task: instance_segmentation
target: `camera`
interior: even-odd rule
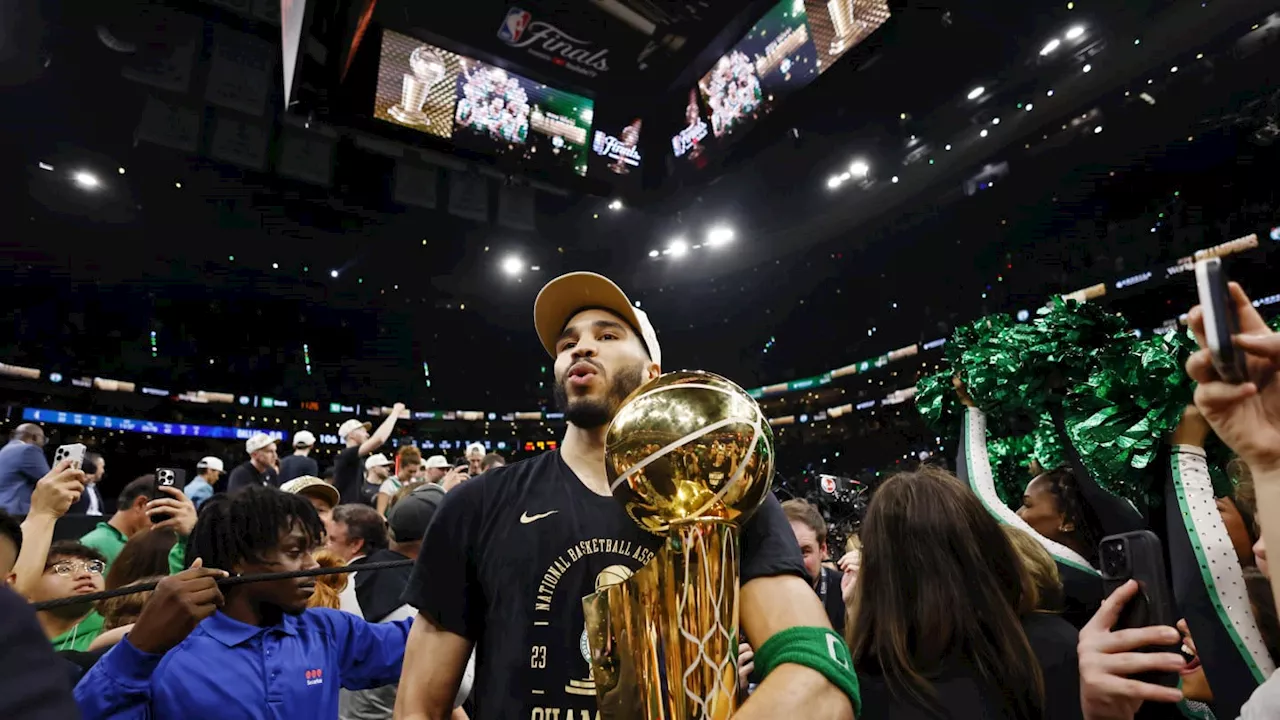
[[[1104,542],[1101,548],[1101,561],[1105,574],[1112,577],[1128,577],[1130,573],[1126,543],[1121,539]]]

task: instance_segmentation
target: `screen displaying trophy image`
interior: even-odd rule
[[[739,635],[739,528],[770,492],[774,464],[772,431],[756,402],[739,385],[712,373],[686,371],[666,374],[636,390],[623,404],[607,431],[605,456],[614,497],[640,527],[664,538],[655,559],[630,577],[623,577],[583,599],[592,671],[601,718],[621,720],[720,720],[729,718],[738,706],[736,655]]]

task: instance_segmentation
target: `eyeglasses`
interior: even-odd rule
[[[106,568],[106,564],[99,560],[64,560],[53,564],[50,569],[61,577],[69,577],[76,573],[80,568],[92,575],[102,575]]]

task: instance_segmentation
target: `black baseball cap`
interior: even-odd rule
[[[410,542],[422,539],[445,495],[443,488],[434,484],[425,484],[400,500],[392,507],[387,519],[392,533],[396,542]]]

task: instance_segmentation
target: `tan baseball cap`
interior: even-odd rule
[[[323,480],[314,476],[301,476],[283,484],[280,489],[288,493],[302,495],[313,495],[327,501],[331,505],[335,507],[340,504],[340,496],[336,488]]]
[[[603,309],[621,317],[638,331],[652,361],[661,366],[661,352],[655,330],[645,313],[634,305],[614,282],[599,274],[588,272],[573,272],[553,279],[539,292],[534,305],[535,327],[545,350],[554,358],[556,354],[555,346],[567,322],[579,311],[594,308]]]

